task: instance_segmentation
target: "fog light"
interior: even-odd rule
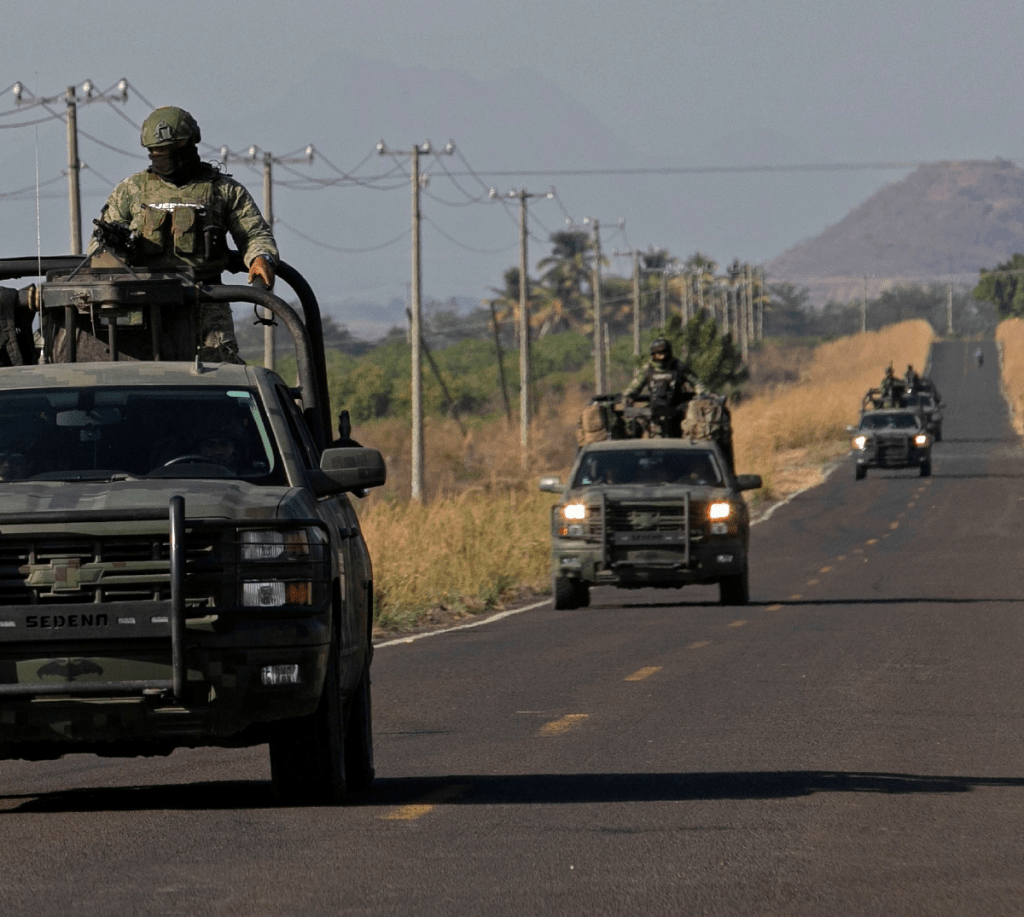
[[[581,560],[577,557],[560,557],[560,567],[578,569],[581,567]]]
[[[724,535],[728,534],[728,523],[717,522],[711,524],[710,529],[712,535]]]
[[[264,686],[295,685],[300,683],[300,669],[298,664],[264,666],[261,670],[261,681]]]

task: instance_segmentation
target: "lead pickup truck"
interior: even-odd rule
[[[286,264],[278,275],[298,293],[304,316],[268,291],[245,286],[198,286],[189,275],[150,275],[103,258],[43,258],[44,281],[19,290],[3,289],[7,362],[22,362],[0,368],[0,758],[50,759],[78,751],[107,756],[165,755],[179,747],[268,745],[274,793],[286,803],[338,803],[348,790],[366,787],[374,777],[370,686],[373,568],[349,495],[385,483],[386,470],[380,452],[331,435],[318,307],[309,286]],[[158,353],[160,328],[175,318],[160,312],[225,301],[250,302],[269,310],[294,337],[298,383],[293,386],[263,367],[215,363],[130,360],[118,351],[119,329],[150,329]],[[37,275],[38,261],[0,261],[0,280]],[[92,339],[88,352],[109,354],[106,362],[81,362],[75,348],[84,333]],[[38,320],[43,352],[26,347],[25,328]]]

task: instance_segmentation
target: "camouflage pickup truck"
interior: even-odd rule
[[[25,365],[0,367],[0,757],[43,761],[78,751],[107,756],[167,755],[176,747],[269,745],[273,786],[278,799],[290,803],[336,803],[374,778],[370,682],[373,585],[371,561],[349,495],[385,483],[381,453],[344,438],[331,442],[318,308],[308,285],[284,264],[280,275],[298,291],[304,318],[274,294],[245,286],[198,286],[188,278],[93,267],[79,259],[43,259],[46,281],[18,291],[5,290],[7,329],[24,330],[26,308],[39,316],[44,342],[55,311],[63,328],[89,327],[110,354],[109,362],[78,362],[72,352],[31,354]],[[253,302],[273,312],[295,339],[299,381],[294,387],[270,370],[254,366],[119,359],[117,344],[118,319],[143,311],[143,324],[156,323],[167,299],[175,309],[194,300]],[[32,262],[0,261],[0,279],[37,275]]]
[[[762,487],[760,475],[736,475],[718,443],[710,439],[613,439],[585,444],[578,453],[566,486],[558,477],[541,478],[541,490],[561,494],[561,500],[552,508],[551,525],[554,605],[561,610],[589,605],[590,586],[610,585],[622,588],[677,588],[692,584],[718,584],[721,604],[740,605],[749,602],[749,513],[741,492]]]

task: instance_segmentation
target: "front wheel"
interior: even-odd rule
[[[723,577],[719,580],[720,604],[733,606],[749,604],[749,570],[745,561],[742,573]]]
[[[343,803],[346,792],[346,745],[339,659],[340,640],[338,622],[334,622],[329,660],[323,690],[316,710],[311,714],[276,724],[270,743],[271,778],[275,797],[279,803],[286,805],[327,805]]]
[[[576,581],[567,577],[557,575],[553,576],[553,586],[554,608],[558,610],[565,610],[577,608],[580,604],[580,592]],[[589,602],[589,590],[587,596]]]
[[[863,480],[866,476],[866,472],[867,470],[865,466],[858,464],[855,467],[855,479],[858,481]]]
[[[932,471],[931,462],[930,460],[923,462],[920,466],[920,477],[927,477],[931,476]]]
[[[367,660],[359,684],[352,698],[344,738],[345,774],[348,789],[358,791],[367,789],[373,781],[375,774],[373,750],[372,717],[370,666]]]

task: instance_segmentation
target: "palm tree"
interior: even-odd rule
[[[543,272],[540,281],[541,288],[547,293],[548,310],[560,326],[567,325],[582,328],[586,325],[590,293],[584,294],[585,289],[589,291],[593,267],[594,248],[588,232],[579,230],[570,230],[551,233],[552,254],[538,262],[537,268]]]

